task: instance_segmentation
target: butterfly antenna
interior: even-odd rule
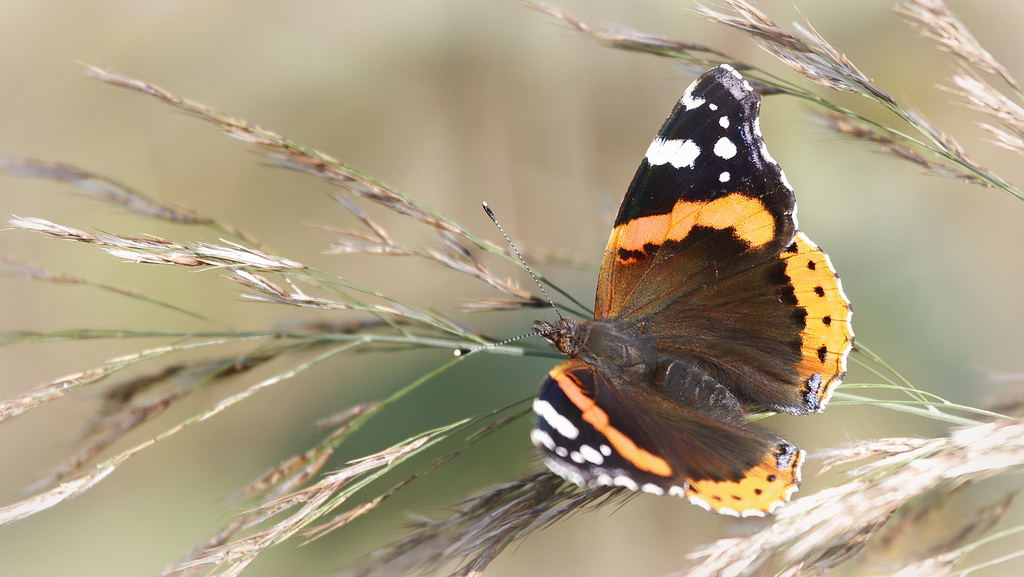
[[[501,341],[487,344],[485,345],[480,345],[469,348],[461,348],[453,350],[453,355],[457,357],[467,355],[481,350],[503,346],[510,343],[527,337],[534,336],[534,333],[529,333],[505,339]]]
[[[546,299],[555,311],[559,318],[564,318],[560,311],[548,294],[544,287],[539,279],[529,266],[515,245],[506,233],[487,203],[482,203],[483,208],[489,217],[501,233],[527,271],[540,289]],[[462,348],[454,350],[454,356],[463,356],[478,351],[495,347],[499,347],[524,338],[534,336],[535,332],[508,338],[498,342],[467,348]]]
[[[531,276],[541,291],[560,319],[564,318],[560,311],[548,294],[540,280],[532,270],[510,238],[505,232],[487,203],[483,201],[482,205],[484,210],[501,233],[527,271]]]

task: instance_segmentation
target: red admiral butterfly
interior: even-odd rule
[[[844,374],[853,339],[850,306],[827,256],[797,228],[795,196],[783,173],[767,151],[759,129],[759,97],[735,69],[723,64],[702,75],[687,89],[647,151],[618,212],[600,272],[594,319],[534,323],[534,331],[570,358],[550,371],[534,402],[532,438],[549,470],[582,487],[620,486],[649,493],[683,496],[708,510],[739,516],[764,515],[788,500],[798,486],[804,452],[769,431],[746,423],[747,413],[764,410],[803,414],[821,411]]]

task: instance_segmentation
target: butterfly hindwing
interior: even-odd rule
[[[800,400],[808,411],[820,411],[827,403],[835,386],[839,384],[846,371],[847,358],[853,344],[854,335],[851,324],[852,310],[828,256],[802,233],[798,233],[791,246],[781,253],[779,259],[785,262],[785,274],[793,287],[793,297],[797,303],[797,308],[806,312],[800,340],[801,348],[800,360],[796,367],[801,386],[799,392],[804,396]]]
[[[664,388],[673,392],[673,401],[644,387],[609,380],[609,376],[578,359],[571,359],[552,369],[534,402],[534,425],[531,436],[549,469],[580,486],[621,486],[654,494],[685,496],[695,503],[719,512],[747,516],[764,514],[786,500],[798,484],[802,452],[768,432],[742,423],[742,411],[730,394],[711,379],[681,364],[669,366],[664,372]]]
[[[692,290],[668,303],[648,319],[642,319],[645,336],[653,341],[657,349],[665,354],[690,358],[735,395],[745,406],[800,414],[821,411],[845,372],[847,356],[853,340],[849,304],[827,256],[802,233],[798,233],[791,244],[777,256]]]

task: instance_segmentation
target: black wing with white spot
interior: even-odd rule
[[[758,199],[762,205],[776,220],[775,249],[780,250],[791,241],[796,229],[794,220],[795,196],[781,169],[769,154],[761,135],[759,123],[760,96],[731,66],[721,65],[704,74],[687,89],[649,147],[620,207],[615,223],[616,228],[641,217],[670,213],[680,200],[691,202],[710,202],[736,194]]]

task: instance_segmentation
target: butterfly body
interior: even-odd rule
[[[578,358],[595,367],[600,367],[605,374],[613,375],[627,382],[650,382],[657,365],[657,352],[653,344],[642,336],[642,326],[630,327],[609,321],[561,319],[553,325],[539,320],[534,325],[535,332],[547,340],[557,349],[571,357]]]
[[[683,496],[708,509],[733,515],[763,515],[789,499],[798,486],[803,452],[768,430],[746,423],[748,413],[765,410],[804,414],[822,410],[842,376],[853,338],[849,304],[827,256],[797,229],[795,195],[763,143],[758,123],[759,97],[735,70],[723,64],[705,74],[688,88],[646,153],[617,215],[599,276],[594,320],[536,321],[533,331],[570,358],[550,371],[535,400],[532,439],[549,469],[580,486],[622,486],[651,493]]]

